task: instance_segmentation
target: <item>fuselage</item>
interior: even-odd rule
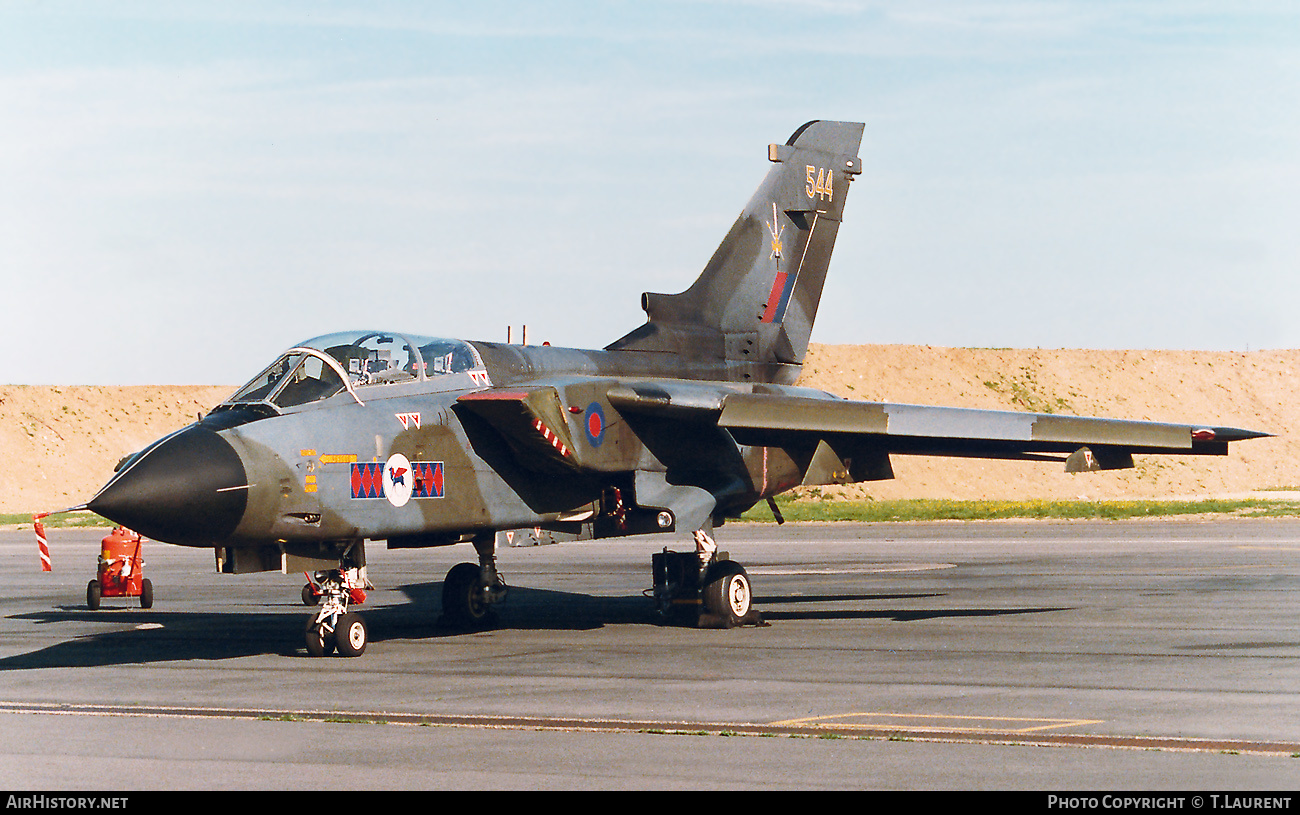
[[[193,546],[308,546],[313,542],[383,538],[392,545],[435,546],[486,531],[544,526],[559,528],[622,511],[617,502],[631,501],[635,471],[663,472],[674,445],[717,446],[719,472],[701,477],[738,484],[718,492],[730,495],[730,510],[739,512],[764,496],[792,486],[795,474],[772,471],[763,453],[736,444],[722,430],[701,427],[699,440],[684,439],[679,429],[657,446],[653,420],[625,420],[607,397],[611,389],[628,380],[672,390],[674,381],[714,381],[726,391],[751,392],[753,368],[737,361],[688,361],[675,354],[510,345],[410,337],[388,331],[321,337],[293,348],[200,421],[159,441],[129,459],[90,503],[90,508],[151,538]],[[464,398],[519,388],[553,390],[559,409],[512,435],[510,423],[489,421]],[[520,447],[550,441],[553,462]],[[778,378],[794,378],[798,366],[779,366]],[[762,389],[803,390],[764,383]]]

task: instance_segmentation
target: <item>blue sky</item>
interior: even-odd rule
[[[946,346],[1245,349],[1300,347],[1300,6],[1286,0],[887,2],[760,0],[512,3],[320,2],[76,2],[0,0],[0,256],[6,308],[0,382],[38,384],[240,383],[294,342],[331,331],[370,328],[503,341],[507,325],[527,324],[530,342],[599,348],[642,322],[641,291],[680,291],[690,284],[767,169],[766,148],[811,118],[865,121],[862,176],[854,182],[813,341],[833,343],[914,343]]]

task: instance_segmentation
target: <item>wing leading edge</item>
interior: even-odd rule
[[[850,435],[870,438],[892,453],[1007,458],[1039,458],[1046,454],[1073,454],[1085,447],[1129,456],[1126,465],[1106,466],[1117,458],[1101,454],[1095,470],[1132,466],[1131,453],[1227,455],[1228,443],[1268,435],[1260,432],[1232,428],[1046,414],[842,400],[761,394],[732,394],[724,399],[717,423],[748,443],[775,441],[788,434],[812,434],[822,437]]]

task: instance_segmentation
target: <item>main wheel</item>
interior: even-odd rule
[[[455,565],[447,574],[442,587],[442,607],[444,616],[455,625],[481,625],[489,620],[491,612],[483,596],[483,586],[480,567],[476,564],[466,562]]]
[[[141,585],[140,605],[142,609],[148,609],[152,607],[154,599],[153,585],[150,579],[143,578]]]
[[[752,605],[752,594],[750,582],[744,569],[736,562],[727,560],[716,563],[709,571],[703,599],[706,610],[719,618],[724,625],[729,628],[741,625],[750,613]]]
[[[86,600],[88,608],[92,610],[97,610],[100,606],[102,591],[100,583],[96,580],[90,580],[87,587]]]
[[[338,616],[335,631],[335,641],[339,655],[346,657],[357,657],[364,653],[368,640],[368,633],[366,625],[359,615],[352,613],[345,613]]]
[[[323,657],[332,653],[335,648],[335,632],[326,632],[323,627],[317,624],[315,615],[309,618],[305,633],[306,647],[308,654],[313,657]]]

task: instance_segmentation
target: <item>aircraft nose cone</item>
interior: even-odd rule
[[[158,442],[131,460],[87,505],[90,510],[150,538],[176,544],[209,545],[227,538],[237,528],[246,508],[248,485],[246,471],[235,449],[216,433],[207,428],[192,426]]]

